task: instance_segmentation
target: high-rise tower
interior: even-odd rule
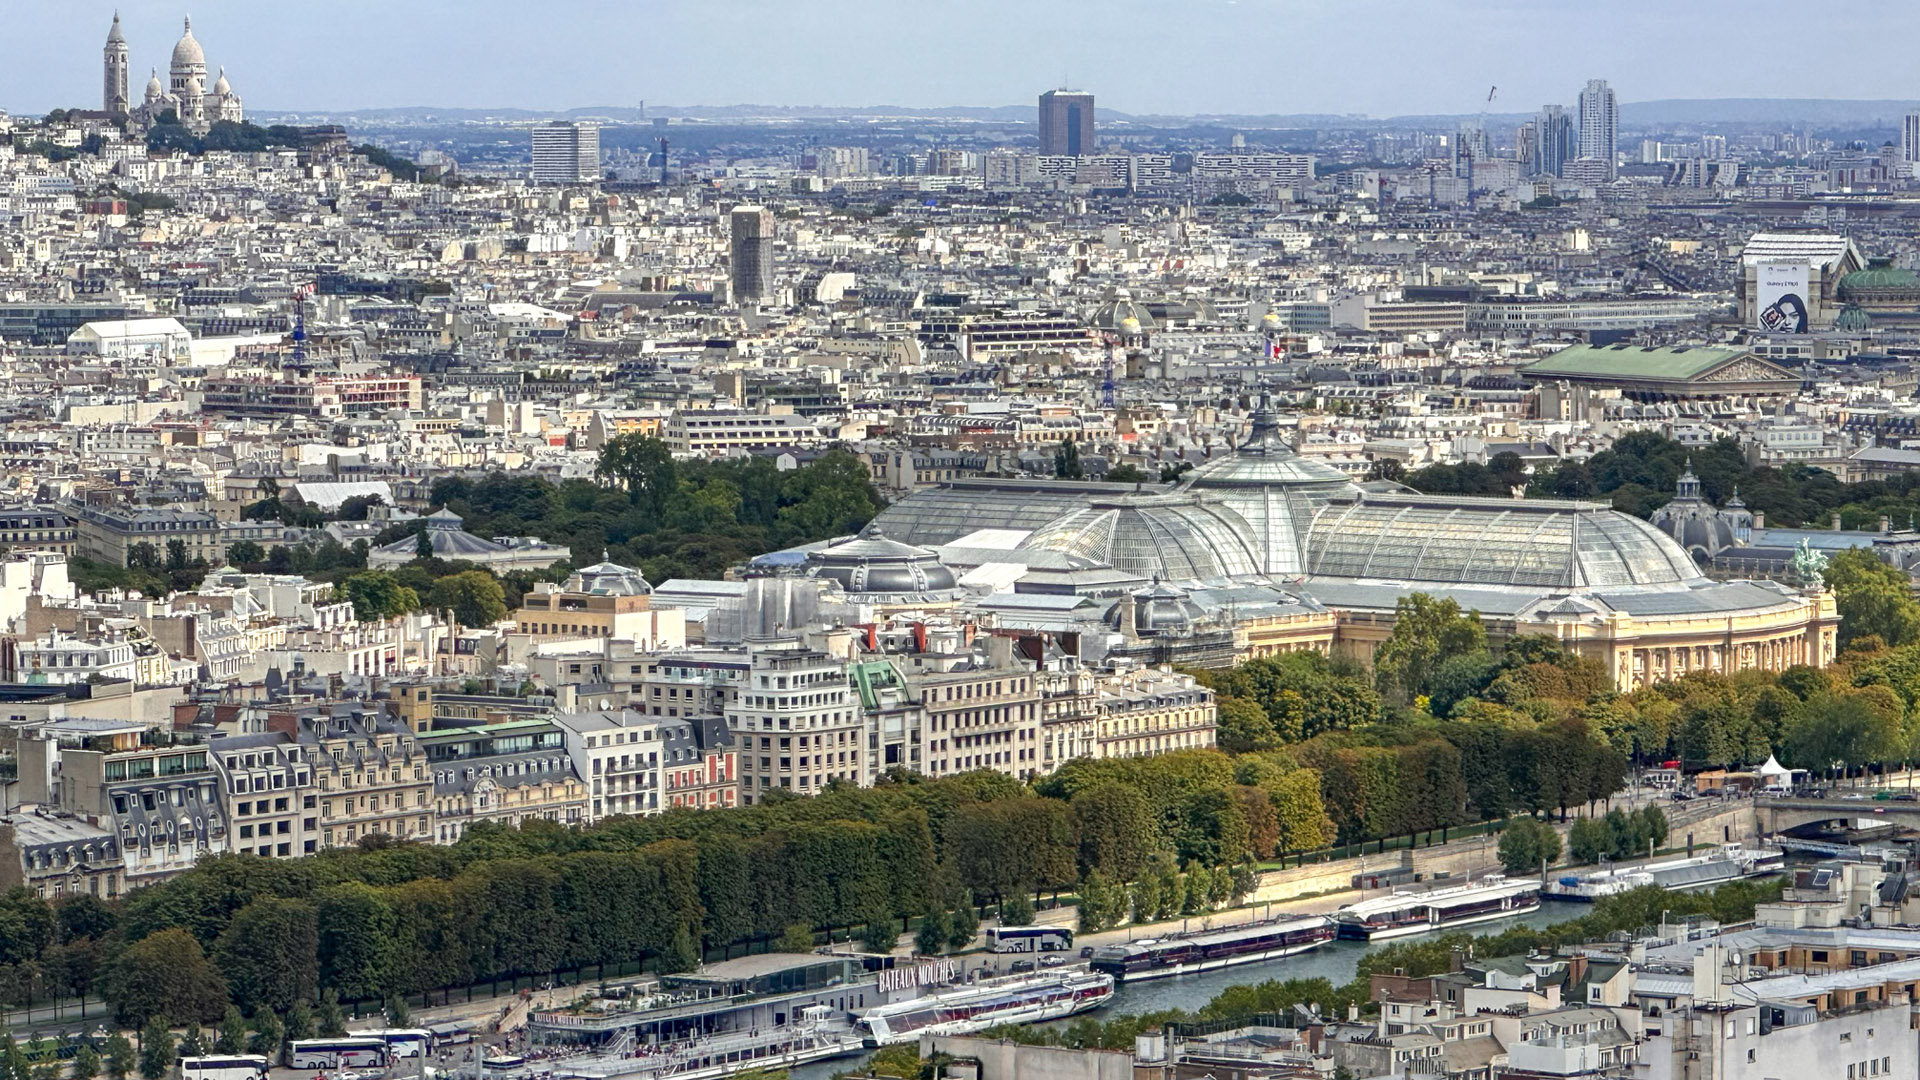
[[[1578,146],[1580,158],[1605,162],[1605,177],[1610,180],[1615,176],[1617,157],[1618,109],[1615,94],[1605,80],[1596,79],[1588,81],[1579,98],[1579,133]]]
[[[552,121],[536,125],[532,132],[532,179],[537,183],[576,184],[594,182],[600,178],[600,134],[598,125],[591,122]]]
[[[773,293],[775,226],[773,215],[767,208],[758,206],[737,206],[730,214],[731,250],[731,283],[735,302],[766,299]]]
[[[1038,103],[1040,155],[1053,156],[1082,156],[1095,154],[1095,100],[1092,94],[1063,90],[1042,93]]]
[[[1563,174],[1566,162],[1575,156],[1576,146],[1572,120],[1560,105],[1546,105],[1533,122],[1532,174],[1557,177]]]
[[[121,28],[119,16],[116,12],[103,52],[103,72],[104,76],[103,111],[113,115],[124,115],[130,111],[130,65],[129,48]]]

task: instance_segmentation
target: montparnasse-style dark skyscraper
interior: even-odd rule
[[[736,302],[768,299],[773,294],[775,226],[773,214],[769,209],[759,206],[737,206],[730,213],[731,279],[733,297]]]
[[[1095,153],[1095,103],[1093,94],[1064,90],[1047,91],[1039,97],[1039,151],[1042,156],[1083,156]]]

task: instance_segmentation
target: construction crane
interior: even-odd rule
[[[1463,138],[1456,154],[1464,157],[1466,162],[1467,205],[1470,212],[1475,208],[1475,168],[1479,154],[1472,138]],[[1486,122],[1490,107],[1497,93],[1497,85],[1491,86],[1488,93],[1482,104],[1473,131],[1483,145],[1489,144],[1486,133]]]

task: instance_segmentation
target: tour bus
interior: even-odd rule
[[[424,1029],[379,1029],[350,1033],[357,1038],[377,1038],[384,1041],[393,1059],[422,1057],[431,1051],[433,1040],[431,1033]]]
[[[268,1074],[269,1062],[266,1057],[255,1055],[209,1055],[181,1057],[179,1064],[180,1080],[261,1080]]]
[[[377,1036],[352,1036],[341,1038],[327,1038],[292,1041],[287,1062],[291,1068],[322,1070],[352,1068],[385,1067],[390,1058],[387,1040]]]
[[[985,932],[990,950],[997,953],[1058,951],[1069,950],[1072,946],[1074,937],[1072,929],[1061,927],[1026,926],[1022,927],[1000,927],[990,928]]]

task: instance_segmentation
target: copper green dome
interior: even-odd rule
[[[1871,259],[1867,267],[1846,275],[1839,283],[1840,296],[1844,299],[1852,299],[1856,294],[1894,290],[1907,291],[1920,290],[1920,275],[1914,271],[1893,266],[1890,258]]]
[[[1844,332],[1858,332],[1868,330],[1871,325],[1871,317],[1859,304],[1848,303],[1836,317],[1835,329]]]

